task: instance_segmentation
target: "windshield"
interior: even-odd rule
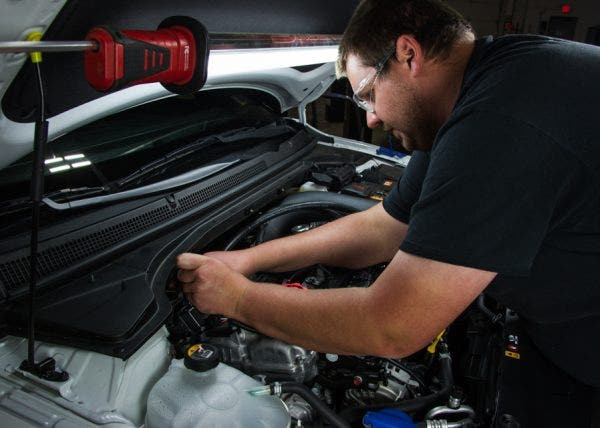
[[[40,222],[41,226],[69,220],[70,216],[99,207],[161,193],[192,184],[270,151],[276,151],[280,144],[296,132],[289,122],[282,119],[277,101],[267,93],[251,90],[230,89],[205,91],[189,96],[177,96],[142,105],[95,121],[48,143],[46,152],[43,212]],[[31,211],[30,190],[32,155],[27,155],[0,172],[0,238],[22,232],[29,228]]]
[[[115,192],[161,180],[228,158],[233,161],[236,151],[250,148],[253,142],[251,138],[242,139],[235,144],[218,144],[218,139],[209,144],[212,136],[224,133],[228,135],[240,131],[262,127],[277,120],[279,115],[275,111],[272,98],[254,91],[242,91],[238,90],[205,91],[191,96],[178,96],[147,104],[103,118],[80,128],[48,143],[46,151],[44,196],[53,198],[86,196],[102,192]],[[0,204],[29,199],[32,156],[28,155],[14,163],[0,172]],[[195,154],[192,150],[182,150],[177,162],[166,158],[190,145],[199,148]],[[149,166],[153,166],[152,174],[143,174]]]

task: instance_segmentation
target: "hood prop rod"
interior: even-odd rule
[[[38,110],[38,117],[35,124],[34,149],[34,162],[32,170],[31,189],[32,213],[32,221],[30,247],[30,272],[29,295],[28,344],[28,358],[19,365],[21,370],[32,374],[44,380],[50,381],[63,382],[69,379],[68,373],[55,371],[56,363],[54,359],[49,357],[36,364],[35,359],[35,310],[36,290],[38,273],[37,268],[38,239],[40,211],[44,188],[44,170],[45,148],[48,137],[48,122],[45,117],[45,94],[40,65],[42,57],[40,52],[31,53],[31,59],[36,69],[37,82],[40,98]],[[28,36],[28,40],[34,41],[41,39],[41,33],[35,32]]]

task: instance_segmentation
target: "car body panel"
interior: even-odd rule
[[[18,369],[27,348],[26,339],[10,337],[3,342],[3,348],[10,352],[0,352],[0,366],[4,367],[4,374],[0,379],[0,390],[4,399],[0,402],[0,420],[3,427],[29,427],[31,422],[37,426],[84,427],[102,426],[131,427],[143,425],[145,416],[145,399],[151,387],[165,372],[170,362],[166,329],[163,328],[146,341],[143,347],[126,361],[94,352],[63,346],[37,343],[36,354],[41,358],[54,358],[58,366],[70,374],[70,380],[61,383],[44,381]]]

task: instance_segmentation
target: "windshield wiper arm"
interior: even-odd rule
[[[248,139],[264,139],[283,135],[291,130],[290,125],[274,122],[262,127],[245,127],[215,135],[202,138],[170,152],[158,159],[145,165],[123,179],[102,186],[92,187],[68,188],[45,194],[42,200],[49,208],[56,210],[66,210],[128,199],[160,192],[185,185],[208,177],[243,161],[238,158],[233,160],[205,166],[174,177],[134,189],[115,192],[115,188],[122,187],[149,174],[158,169],[163,168],[173,161],[217,143],[228,143],[242,141]],[[5,214],[22,210],[31,206],[29,198],[20,198],[0,203],[0,213]],[[72,198],[78,198],[75,200],[68,200]]]
[[[257,139],[270,138],[285,134],[290,131],[289,125],[275,122],[258,128],[254,127],[244,127],[199,139],[182,147],[178,148],[155,160],[147,164],[125,177],[116,182],[116,187],[120,188],[132,182],[140,179],[168,166],[171,163],[184,157],[200,150],[205,149],[217,143],[226,144],[233,143],[249,139]]]
[[[131,183],[151,174],[158,170],[166,167],[171,163],[199,149],[208,147],[214,143],[212,137],[209,137],[199,143],[203,144],[193,143],[194,147],[189,145],[167,154],[145,165],[122,179],[117,180],[116,185],[117,188],[121,188]]]
[[[5,214],[9,214],[27,209],[31,209],[31,201],[29,197],[22,197],[13,199],[9,200],[0,202],[0,213],[4,215]]]
[[[102,186],[98,186],[96,187],[90,187],[68,188],[62,189],[45,194],[43,198],[50,198],[54,200],[67,198],[74,197],[78,198],[87,197],[92,195],[96,195],[100,193],[107,193],[110,188]]]
[[[47,199],[62,203],[66,197],[66,199],[74,197],[80,198],[107,192],[106,187],[82,187],[78,188],[67,188],[51,192],[44,195],[42,200]],[[0,214],[5,215],[31,208],[31,200],[27,196],[0,202]]]
[[[177,176],[163,181],[125,191],[62,203],[58,202],[46,197],[42,199],[46,205],[55,210],[67,210],[77,208],[88,207],[94,205],[117,201],[144,196],[148,196],[154,193],[162,192],[194,182],[208,177],[224,170],[240,162],[241,160],[237,159],[232,161],[209,165]]]

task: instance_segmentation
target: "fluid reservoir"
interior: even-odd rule
[[[154,386],[150,392],[147,403],[146,428],[154,428],[247,427],[251,428],[258,427],[289,428],[291,419],[285,406],[281,400],[273,396],[252,396],[246,391],[262,384],[234,368],[219,362],[217,348],[207,344],[196,344],[187,349],[184,360],[173,360],[167,372]]]

